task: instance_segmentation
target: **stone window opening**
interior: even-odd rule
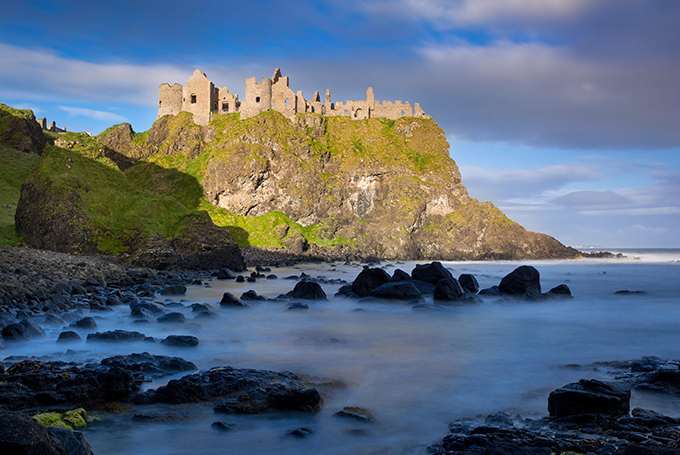
[[[216,100],[213,105],[213,111],[217,111],[218,108],[218,104]]]
[[[402,109],[401,113],[401,116],[404,116],[404,111]]]
[[[229,108],[229,103],[225,102],[223,102],[222,105],[222,109],[223,111],[228,112]]]
[[[162,101],[159,101],[159,109],[161,107]]]
[[[344,115],[349,115],[349,111],[347,110],[345,110],[344,113]]]
[[[286,98],[285,101],[285,106],[288,107],[289,107],[289,98]]]
[[[260,97],[256,97],[256,103],[259,103],[260,101]]]
[[[196,104],[197,100],[197,96],[194,94],[192,94],[191,97],[191,104]]]

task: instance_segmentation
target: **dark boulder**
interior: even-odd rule
[[[165,313],[166,311],[163,306],[152,302],[143,301],[141,302],[135,302],[130,305],[131,312],[134,314],[135,310],[142,308],[148,311],[155,316],[159,316]]]
[[[221,421],[216,421],[211,424],[211,428],[215,430],[223,432],[227,432],[231,431],[236,428],[237,424],[229,423]]]
[[[57,339],[57,343],[67,343],[71,342],[82,341],[82,340],[81,336],[77,333],[73,331],[62,331]]]
[[[10,324],[4,327],[1,332],[2,336],[5,341],[22,341],[45,336],[45,332],[35,323],[27,319],[24,319],[17,323]]]
[[[454,278],[450,271],[443,266],[440,262],[433,262],[429,264],[417,264],[411,273],[412,279],[424,281],[435,285],[439,280],[446,278]]]
[[[333,416],[338,417],[347,418],[364,422],[376,422],[375,417],[367,410],[363,408],[359,407],[345,407],[340,411],[336,412]]]
[[[599,380],[587,380],[583,379],[576,383],[571,383],[550,393],[548,400],[548,410],[551,417],[565,417],[584,414],[601,414],[611,416],[620,416],[628,414],[630,406],[630,390],[618,384],[604,382]]]
[[[177,312],[171,312],[157,318],[157,322],[161,323],[178,324],[184,324],[186,319],[183,313]]]
[[[200,303],[195,303],[191,305],[192,311],[193,312],[199,313],[203,312],[210,311],[211,307],[209,305]]]
[[[483,296],[501,296],[501,293],[498,287],[499,286],[491,286],[493,287],[483,289],[478,292],[478,295]]]
[[[468,274],[461,274],[458,279],[458,282],[465,292],[472,294],[476,294],[479,290],[479,284],[477,280],[474,275]]]
[[[314,282],[308,281],[299,281],[295,286],[293,290],[290,294],[291,297],[300,299],[315,300],[326,300],[327,296],[319,284]]]
[[[309,305],[299,302],[294,302],[288,306],[287,309],[288,310],[307,310],[309,309]]]
[[[74,431],[62,428],[54,427],[48,427],[47,429],[56,448],[66,455],[93,455],[92,449],[89,443],[85,439],[82,433],[78,431]]]
[[[315,433],[308,427],[301,427],[296,429],[287,431],[285,435],[291,437],[304,438],[312,435]]]
[[[257,294],[255,290],[249,290],[241,294],[240,299],[243,301],[253,301],[266,300],[266,298]]]
[[[184,335],[170,335],[160,342],[162,344],[175,347],[193,347],[198,346],[199,342],[198,338],[194,336]]]
[[[455,278],[447,278],[445,279],[441,279],[436,285],[433,294],[434,301],[459,301],[464,299],[465,293],[463,289]]]
[[[410,281],[399,281],[393,282],[386,283],[376,288],[371,292],[370,296],[383,299],[408,301],[415,300],[419,300],[423,298],[422,294],[414,284]]]
[[[88,342],[92,341],[99,342],[119,342],[142,341],[148,338],[143,334],[135,331],[115,330],[114,331],[98,332],[88,334],[87,339]]]
[[[99,327],[93,317],[85,317],[71,323],[69,326],[70,327],[87,330],[95,330]]]
[[[65,455],[63,451],[58,450],[53,441],[46,427],[27,415],[19,412],[11,412],[0,410],[0,453],[7,455]]]
[[[500,294],[517,296],[528,295],[526,296],[536,297],[541,295],[540,274],[534,267],[525,265],[517,268],[503,278],[499,285]]]
[[[219,314],[216,313],[211,311],[204,311],[200,312],[194,316],[194,320],[199,320],[218,319],[220,318]]]
[[[412,277],[406,272],[400,269],[396,269],[393,274],[393,275],[390,280],[390,281],[394,282],[403,281],[407,281],[412,280]]]
[[[433,295],[436,285],[425,281],[419,280],[412,280],[411,283],[420,291],[422,295]]]
[[[113,295],[109,295],[106,299],[105,304],[108,306],[118,306],[123,305],[123,303],[118,296]]]
[[[360,297],[368,297],[374,289],[390,281],[390,276],[385,270],[378,268],[369,268],[366,265],[353,282],[352,285],[352,292]]]
[[[229,292],[225,292],[220,302],[221,307],[225,307],[246,308],[250,306],[250,305],[246,303]]]
[[[569,287],[565,284],[561,284],[549,290],[547,294],[551,297],[568,298],[572,297],[572,295]]]
[[[128,355],[119,355],[106,358],[101,361],[101,365],[112,367],[116,367],[136,373],[142,373],[145,377],[154,378],[162,377],[181,372],[195,371],[197,368],[195,364],[178,357],[173,357],[158,355],[152,355],[147,352],[135,353]]]
[[[223,268],[214,273],[214,275],[217,279],[222,280],[233,279],[235,278],[235,274],[231,271],[228,269]]]
[[[277,411],[293,411],[310,412],[319,410],[322,399],[317,391],[307,385],[308,379],[289,372],[278,372],[227,367],[219,367],[206,371],[189,375],[170,381],[165,385],[138,395],[136,399],[137,403],[164,403],[175,404],[205,402],[216,402],[215,411],[250,414]]]
[[[185,294],[187,289],[186,286],[180,285],[169,285],[171,286],[167,286],[160,291],[161,296],[162,295],[183,295]]]

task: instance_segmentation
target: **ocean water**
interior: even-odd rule
[[[280,278],[301,273],[353,281],[362,266],[337,264],[308,265],[272,270],[280,279],[245,283],[215,280],[201,286],[190,286],[185,297],[172,299],[185,304],[186,325],[134,324],[127,308],[116,308],[115,312],[93,314],[101,331],[117,329],[136,330],[161,339],[171,334],[191,334],[201,339],[196,349],[172,348],[150,343],[100,344],[84,342],[70,346],[70,352],[55,343],[61,327],[45,327],[49,337],[29,345],[8,346],[3,355],[49,355],[55,358],[80,361],[99,360],[110,355],[137,352],[178,356],[194,362],[201,369],[226,365],[238,367],[290,371],[339,382],[344,386],[325,389],[322,411],[314,414],[287,413],[255,416],[216,415],[208,405],[153,407],[144,412],[175,413],[184,418],[165,422],[135,422],[124,412],[84,431],[96,454],[282,454],[321,453],[402,454],[425,453],[426,447],[447,434],[447,424],[454,419],[484,415],[502,411],[538,416],[547,414],[547,395],[556,388],[585,377],[607,377],[608,372],[592,363],[654,356],[680,360],[680,250],[619,250],[629,258],[550,261],[444,263],[455,275],[473,273],[483,288],[499,284],[502,277],[523,263],[539,269],[543,291],[563,283],[569,286],[575,298],[530,303],[490,297],[475,305],[451,306],[443,310],[416,311],[404,303],[367,303],[332,296],[341,285],[322,285],[329,298],[327,302],[310,302],[308,311],[287,311],[287,302],[258,302],[249,310],[222,309],[218,305],[224,291],[239,295],[250,288],[270,299],[291,290],[296,282]],[[634,393],[631,406],[649,407],[673,416],[680,416],[680,402]],[[379,422],[369,425],[332,416],[346,405],[367,408]],[[194,321],[189,304],[199,302],[212,304],[220,319]],[[286,431],[308,426],[314,433],[305,439],[286,436]],[[234,430],[224,433],[210,428],[214,420],[237,424]],[[416,263],[382,264],[390,274],[397,268],[410,272]],[[642,291],[646,294],[616,295],[618,290]],[[146,386],[158,387],[170,378],[163,378]]]

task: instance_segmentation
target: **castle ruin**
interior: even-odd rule
[[[365,119],[377,117],[392,119],[403,117],[412,117],[429,118],[416,102],[412,108],[410,102],[394,101],[375,102],[372,86],[368,87],[366,100],[333,103],[330,99],[330,89],[326,89],[325,99],[323,103],[317,90],[311,100],[305,100],[302,91],[293,92],[289,87],[289,78],[282,75],[277,67],[271,79],[265,78],[259,84],[254,76],[245,81],[245,99],[239,102],[238,95],[229,93],[229,87],[216,87],[199,68],[195,70],[185,85],[164,83],[159,86],[159,99],[158,118],[167,115],[175,115],[182,111],[193,113],[194,122],[200,125],[207,125],[211,119],[212,114],[225,114],[239,112],[241,119],[247,119],[269,110],[274,110],[291,119],[298,113],[317,113],[328,116],[348,116],[354,119]]]

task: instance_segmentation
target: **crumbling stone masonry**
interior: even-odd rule
[[[301,91],[293,92],[289,87],[289,77],[281,75],[281,71],[277,67],[271,79],[265,78],[259,84],[255,77],[246,80],[245,99],[240,103],[238,95],[229,93],[229,87],[217,87],[197,68],[184,86],[177,83],[171,86],[167,82],[159,86],[159,103],[158,118],[167,115],[174,115],[182,111],[193,113],[195,123],[202,125],[208,124],[212,114],[222,114],[239,112],[241,119],[253,117],[264,111],[275,110],[292,119],[296,113],[312,112],[328,116],[348,116],[354,119],[366,119],[376,117],[395,119],[402,117],[411,117],[430,118],[416,102],[412,108],[410,102],[394,101],[375,102],[372,86],[368,87],[366,100],[331,103],[330,89],[327,89],[323,103],[317,90],[311,100],[306,100]]]

